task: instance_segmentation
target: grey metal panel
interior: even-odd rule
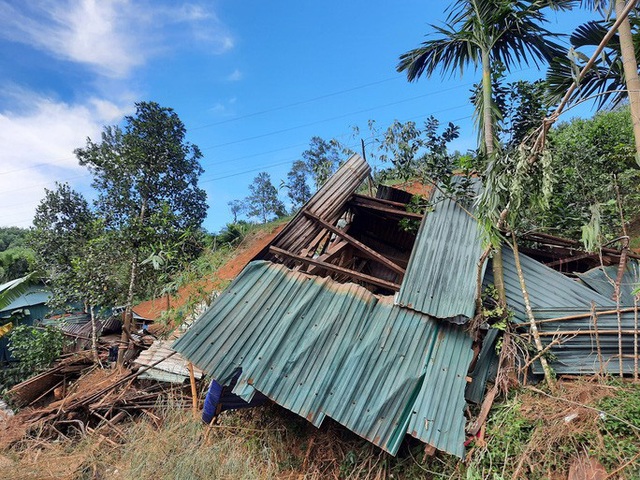
[[[617,279],[618,269],[617,265],[603,267],[597,267],[586,272],[582,273],[577,273],[577,275],[585,284],[605,297],[612,299],[614,295],[614,286],[613,282]],[[640,261],[633,259],[628,259],[620,287],[620,299],[622,305],[633,305],[634,301],[632,292],[640,285]]]
[[[482,247],[478,222],[471,214],[471,205],[462,206],[437,191],[432,201],[436,209],[428,214],[423,219],[397,299],[397,304],[442,319],[446,319],[455,323],[464,323],[474,315],[477,290],[477,263],[482,253]],[[477,182],[476,189],[480,188]]]
[[[339,284],[330,279],[314,277],[263,261],[250,263],[230,286],[174,346],[177,351],[223,384],[228,382],[237,366],[243,369],[233,392],[250,401],[256,390],[319,426],[326,415],[394,455],[407,431],[445,451],[462,456],[464,435],[463,395],[467,370],[471,355],[471,339],[462,328],[446,325],[420,313],[394,306],[391,297],[377,297],[356,284]],[[434,427],[423,432],[412,418],[431,418]]]
[[[614,306],[613,301],[601,295],[577,281],[573,280],[562,274],[523,254],[520,254],[520,261],[531,303],[533,309],[548,308],[555,308],[559,305],[565,307],[589,308],[592,301],[598,306]],[[514,253],[506,244],[502,249],[503,255],[504,279],[508,306],[515,312],[515,321],[527,322],[524,301],[519,279],[516,271]],[[489,267],[486,272],[484,281],[485,285],[493,283],[493,271]]]
[[[619,374],[618,321],[616,313],[602,313],[611,310],[599,308],[597,312],[597,324],[591,316],[540,323],[538,329],[544,333],[587,331],[596,331],[600,332],[596,337],[595,333],[578,335],[550,349],[553,357],[549,364],[557,374],[594,374],[602,371],[612,374]],[[634,372],[634,343],[636,349],[640,351],[639,335],[623,333],[622,340],[623,370],[626,375]],[[554,308],[534,310],[535,319],[540,321],[584,314],[590,314],[590,309],[570,308]],[[624,332],[637,331],[638,325],[638,319],[635,311],[626,311],[621,314],[621,328]],[[533,373],[543,374],[541,366],[537,363],[532,366]],[[552,336],[546,335],[542,337],[543,345],[547,345],[553,340]],[[616,332],[603,335],[603,331]],[[598,354],[598,342],[600,346],[600,354]],[[568,338],[572,335],[562,335]]]
[[[499,358],[496,351],[496,343],[500,331],[494,328],[490,328],[484,338],[475,367],[470,374],[472,381],[467,386],[465,393],[465,397],[468,401],[479,404],[483,401],[486,388],[487,381],[494,379],[497,372]]]

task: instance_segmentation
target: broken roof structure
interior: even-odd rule
[[[407,211],[408,196],[390,187],[378,189],[376,197],[357,193],[371,169],[358,154],[350,158],[176,343],[173,348],[223,385],[228,383],[239,367],[242,372],[232,392],[249,402],[257,391],[319,427],[327,416],[394,455],[407,433],[437,449],[463,457],[465,436],[465,395],[469,368],[474,359],[473,339],[464,324],[475,315],[479,269],[486,283],[492,281],[490,269],[478,262],[483,252],[478,225],[471,206],[455,201],[438,191],[432,197],[433,210],[424,216]],[[591,303],[608,311],[613,304],[610,298],[522,254],[521,261],[534,308],[590,308]],[[505,247],[505,279],[509,304],[524,327],[526,321],[522,295],[511,251]],[[488,370],[476,361],[476,379],[482,383],[473,385],[474,397],[481,397]],[[399,228],[401,219],[421,220],[417,235]],[[491,364],[491,349],[487,348],[478,360]],[[550,261],[556,261],[559,254],[553,253]]]

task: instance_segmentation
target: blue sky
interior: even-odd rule
[[[461,136],[451,147],[464,151],[477,145],[468,99],[470,87],[480,77],[473,70],[461,77],[424,79],[412,84],[395,71],[398,55],[420,44],[432,23],[442,22],[447,2],[402,0],[393,3],[356,0],[345,2],[187,1],[80,0],[0,1],[0,205],[0,225],[30,226],[36,204],[54,181],[66,181],[80,191],[89,192],[90,177],[73,156],[73,149],[84,146],[87,136],[97,141],[103,126],[121,122],[124,115],[133,113],[135,101],[155,101],[176,111],[187,127],[189,141],[199,146],[204,154],[201,184],[208,192],[209,214],[204,227],[215,232],[232,218],[226,202],[247,196],[249,183],[261,171],[269,171],[276,186],[315,134],[327,139],[335,138],[356,149],[361,138],[353,136],[353,126],[358,126],[365,141],[372,143],[366,121],[373,119],[383,128],[395,120],[420,122],[430,115],[461,125]],[[569,33],[573,27],[590,17],[585,11],[550,15],[552,30]],[[534,67],[523,66],[513,77],[533,79],[543,74]]]

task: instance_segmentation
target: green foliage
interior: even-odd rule
[[[583,100],[594,96],[598,108],[619,106],[628,96],[627,86],[625,81],[621,48],[619,35],[617,32],[606,46],[602,54],[597,57],[594,66],[584,74],[580,82],[580,87],[574,96],[573,101]],[[567,55],[560,55],[552,61],[547,76],[547,82],[552,96],[558,101],[578,78],[579,73],[587,62],[591,51],[598,46],[613,24],[616,19],[606,19],[597,21],[590,21],[578,27],[570,36],[571,46]],[[636,46],[636,53],[640,42],[640,21],[633,9],[630,15],[630,23],[633,42]]]
[[[0,227],[0,284],[22,277],[36,269],[35,255],[34,251],[27,246],[27,238],[30,230],[15,227]]]
[[[590,119],[576,119],[562,124],[550,132],[551,169],[556,179],[548,211],[534,210],[541,227],[556,227],[566,236],[579,239],[585,225],[589,225],[594,219],[594,211],[599,212],[599,229],[590,228],[591,240],[601,242],[621,235],[622,229],[616,191],[617,184],[621,197],[625,221],[633,221],[640,213],[640,193],[637,186],[640,175],[634,160],[635,151],[631,121],[628,108],[599,113]]]
[[[351,154],[352,152],[341,144],[338,140],[334,139],[328,141],[317,136],[311,137],[309,148],[302,153],[306,172],[313,180],[316,190],[322,186],[337,169],[346,156]],[[296,192],[298,197],[300,192]]]
[[[18,369],[23,380],[37,374],[51,365],[53,361],[59,357],[65,344],[65,338],[62,332],[58,329],[51,327],[38,327],[23,325],[19,325],[13,328],[9,335],[8,349],[19,362]]]
[[[252,226],[249,222],[241,221],[239,222],[229,223],[224,226],[216,237],[216,244],[222,245],[237,246],[251,230]]]
[[[260,172],[249,187],[250,194],[245,200],[247,214],[251,217],[259,218],[264,224],[275,217],[280,217],[286,215],[286,210],[284,204],[278,197],[278,191],[272,183],[270,175],[266,172]]]
[[[37,267],[35,252],[30,248],[26,246],[13,246],[4,251],[0,252],[0,283],[4,283],[24,276],[30,272],[34,271]]]
[[[311,191],[307,182],[308,168],[306,163],[301,160],[296,160],[293,164],[287,175],[287,180],[284,185],[287,189],[287,194],[292,203],[292,211],[295,212],[311,198]]]
[[[135,115],[125,117],[125,127],[113,126],[105,127],[99,143],[88,140],[85,148],[74,151],[81,164],[88,167],[93,176],[93,186],[99,195],[95,202],[96,214],[103,222],[105,231],[110,233],[111,254],[129,258],[129,284],[133,286],[127,294],[126,303],[131,304],[135,292],[152,291],[153,287],[167,280],[152,268],[153,261],[141,266],[141,260],[161,253],[165,261],[162,270],[165,274],[173,270],[182,262],[196,257],[202,247],[202,234],[200,227],[206,215],[206,192],[198,186],[199,177],[203,170],[199,162],[202,155],[199,148],[185,141],[186,128],[173,109],[162,107],[154,102],[138,102]]]

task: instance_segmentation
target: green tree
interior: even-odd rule
[[[106,229],[118,233],[121,250],[129,256],[129,284],[125,303],[126,307],[122,343],[127,344],[132,321],[131,309],[139,284],[140,269],[151,269],[151,264],[142,265],[142,261],[155,251],[174,252],[177,245],[181,245],[179,254],[173,257],[184,259],[195,255],[197,251],[183,248],[197,243],[185,241],[185,235],[197,236],[206,214],[206,193],[197,184],[203,170],[199,162],[201,151],[185,140],[186,128],[173,109],[162,107],[153,101],[136,103],[136,114],[125,118],[124,129],[117,126],[105,127],[100,143],[88,139],[86,147],[75,151],[81,165],[87,166],[93,176],[93,186],[97,191],[96,211],[105,221]],[[123,363],[125,348],[120,348],[118,363]]]
[[[563,54],[562,48],[551,39],[558,36],[542,26],[546,23],[544,8],[567,9],[576,2],[568,0],[540,0],[515,2],[508,0],[457,0],[450,8],[445,27],[431,26],[439,37],[424,41],[421,46],[401,55],[397,70],[406,73],[409,81],[417,80],[424,74],[431,76],[437,71],[452,73],[458,70],[462,73],[470,66],[482,68],[482,101],[477,104],[476,115],[483,140],[481,144],[482,150],[491,158],[495,149],[495,123],[500,114],[495,108],[492,96],[492,71],[498,62],[509,71],[512,67],[523,63],[528,65],[532,61],[535,65],[550,61],[555,57]]]
[[[555,173],[554,192],[548,210],[537,210],[533,218],[537,218],[538,227],[557,228],[565,235],[580,239],[582,227],[590,222],[594,211],[600,218],[600,232],[604,240],[620,236],[622,228],[617,197],[616,184],[621,195],[623,212],[626,221],[633,221],[640,213],[640,194],[637,187],[640,182],[640,174],[633,159],[635,153],[632,124],[628,107],[609,112],[600,112],[590,119],[574,119],[553,129],[549,135],[552,162],[551,169]]]
[[[622,22],[617,32],[607,45],[602,55],[598,57],[596,63],[582,78],[574,100],[581,100],[597,94],[596,105],[600,108],[608,104],[614,107],[624,100],[628,98],[632,117],[637,161],[640,165],[640,78],[638,74],[637,57],[640,53],[640,23],[635,8]],[[626,5],[625,0],[583,0],[583,4],[588,8],[599,10],[604,17],[602,20],[589,22],[578,27],[570,37],[571,49],[568,56],[560,56],[553,61],[547,77],[551,91],[557,98],[561,97],[576,79],[578,74],[588,59],[582,50],[588,53],[601,42],[615,21],[611,16],[612,10],[619,19]]]
[[[233,200],[227,203],[233,216],[233,222],[234,224],[238,222],[238,216],[246,212],[246,205],[240,200]]]
[[[45,277],[54,285],[62,285],[69,284],[73,273],[72,263],[75,258],[82,256],[86,245],[93,234],[92,227],[95,217],[90,208],[88,203],[82,195],[74,190],[67,184],[57,184],[54,190],[45,189],[45,196],[36,208],[33,223],[34,228],[29,237],[29,243],[35,251],[38,258],[38,263]],[[60,291],[59,305],[72,301],[81,301],[81,298],[71,298],[67,289],[61,287]]]
[[[245,200],[247,211],[249,216],[259,218],[264,223],[276,217],[284,216],[286,212],[284,203],[278,197],[278,191],[272,183],[270,175],[266,172],[261,172],[255,177],[253,182],[249,187],[250,194]]]
[[[284,184],[287,189],[287,194],[292,203],[292,212],[295,212],[311,198],[311,191],[307,181],[307,165],[301,160],[296,160],[293,164],[287,175],[287,182]]]
[[[316,189],[320,188],[337,169],[342,161],[343,157],[351,153],[348,149],[335,139],[327,141],[317,136],[311,137],[309,148],[302,153],[302,157],[306,166],[307,172],[312,178]]]
[[[92,350],[97,361],[97,329],[96,308],[111,306],[122,292],[121,283],[117,281],[118,263],[121,259],[117,253],[118,245],[109,240],[115,238],[115,234],[105,231],[102,220],[96,218],[90,210],[88,203],[81,194],[73,190],[66,184],[62,185],[58,184],[55,190],[45,190],[45,197],[37,207],[31,240],[39,256],[39,263],[43,268],[53,295],[50,305],[62,310],[75,303],[80,303],[91,316],[92,336]]]

